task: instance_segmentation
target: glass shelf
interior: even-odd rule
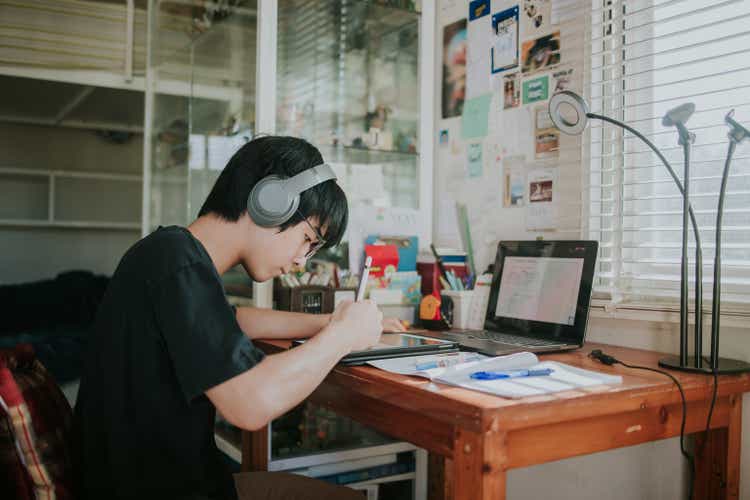
[[[364,148],[359,148],[351,146],[334,146],[318,146],[325,160],[330,162],[345,163],[358,163],[363,164],[372,163],[415,162],[419,155],[415,152],[410,152]]]
[[[329,410],[309,402],[305,402],[281,417],[274,420],[271,426],[271,461],[283,460],[316,454],[337,452],[365,447],[378,446],[398,442],[392,438],[382,435],[371,429],[348,418],[340,416]]]

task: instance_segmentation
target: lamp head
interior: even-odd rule
[[[577,135],[581,134],[587,125],[588,117],[588,107],[584,99],[580,96],[572,91],[564,90],[553,95],[549,102],[549,112],[551,119],[556,127],[562,132],[571,135]]]
[[[684,125],[695,111],[695,105],[692,103],[686,103],[668,111],[662,120],[662,125],[666,127],[677,126],[679,124]]]
[[[746,128],[733,119],[734,109],[733,109],[725,116],[725,122],[729,125],[732,130],[730,132],[730,138],[737,143],[739,143],[743,140],[750,137],[750,131]]]

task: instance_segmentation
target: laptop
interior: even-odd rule
[[[493,278],[483,331],[462,330],[439,332],[430,331],[421,334],[459,343],[462,349],[476,351],[493,356],[525,351],[536,352],[548,352],[570,350],[582,347],[586,333],[598,245],[597,241],[505,241],[498,244]]]

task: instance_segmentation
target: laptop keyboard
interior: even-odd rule
[[[558,342],[539,339],[534,339],[526,337],[504,333],[489,331],[486,330],[482,331],[478,331],[466,332],[469,334],[477,338],[505,344],[517,345],[527,347],[542,347],[563,345]]]

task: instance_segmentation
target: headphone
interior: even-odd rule
[[[261,227],[274,227],[282,225],[294,215],[299,205],[301,193],[317,185],[330,180],[336,180],[336,176],[331,166],[325,163],[304,171],[290,178],[279,175],[269,175],[260,180],[252,189],[247,200],[247,211],[254,222]]]

